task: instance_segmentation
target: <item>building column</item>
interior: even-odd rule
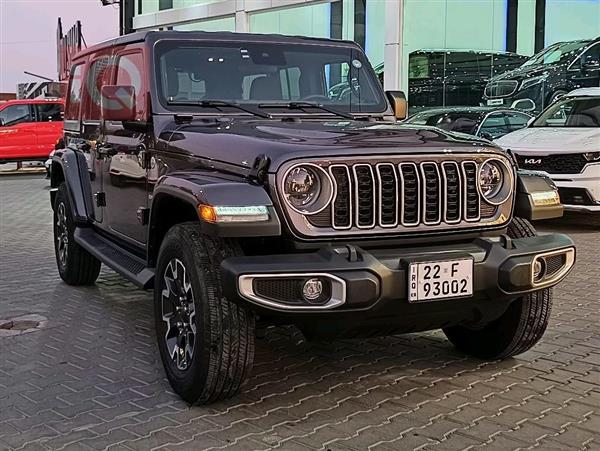
[[[385,12],[385,26],[386,30],[385,35],[384,64],[384,88],[387,90],[402,90],[407,93],[408,84],[407,80],[408,70],[402,67],[404,50],[403,49],[404,0],[386,1]]]
[[[249,19],[249,15],[246,9],[246,0],[236,0],[235,25],[235,32],[246,33],[250,32]]]

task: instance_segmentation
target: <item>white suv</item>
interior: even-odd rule
[[[566,209],[589,212],[600,212],[600,87],[578,89],[557,100],[544,111],[525,128],[506,135],[496,140],[497,143],[514,154],[521,169],[538,171],[552,178],[558,187],[561,199]]]

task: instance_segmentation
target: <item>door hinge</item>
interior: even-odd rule
[[[137,211],[137,218],[139,223],[143,225],[144,225],[148,224],[149,218],[149,208],[143,207],[139,207]]]
[[[97,207],[102,207],[106,206],[106,200],[105,193],[103,192],[96,192],[94,196],[96,200],[96,203]]]

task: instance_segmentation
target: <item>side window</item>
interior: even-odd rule
[[[479,135],[488,134],[493,138],[497,138],[507,133],[507,128],[503,113],[495,113],[488,116],[484,121],[481,126],[480,130]]]
[[[71,73],[67,103],[67,107],[65,113],[65,119],[77,120],[79,119],[79,115],[82,97],[82,87],[83,63],[73,67]]]
[[[109,75],[110,59],[107,55],[92,62],[89,69],[86,80],[87,104],[83,115],[83,119],[96,120],[100,120],[101,112],[100,110],[101,106],[101,87],[109,82]]]
[[[63,109],[61,104],[57,103],[45,103],[43,104],[37,104],[35,105],[37,112],[37,121],[42,122],[54,122],[63,120]]]
[[[525,127],[530,118],[529,116],[522,114],[518,113],[514,113],[505,113],[506,118],[508,122],[508,127],[509,131],[514,131]]]
[[[9,106],[0,111],[0,126],[13,126],[22,123],[26,122],[30,122],[32,119],[30,110],[30,106],[27,104],[19,104],[15,105]]]
[[[143,57],[142,52],[136,52],[122,55],[118,57],[117,64],[117,68],[116,85],[134,86],[136,101],[136,120],[145,120],[146,95],[143,76],[144,72]],[[190,89],[197,92],[199,89],[198,83],[192,83],[190,79]],[[182,84],[182,80],[180,80],[180,85]]]
[[[584,54],[582,58],[582,62],[586,63],[584,64],[595,65],[600,64],[600,43],[593,46],[587,50]]]

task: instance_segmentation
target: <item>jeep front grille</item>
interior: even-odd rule
[[[350,162],[333,159],[322,161],[309,161],[324,168],[330,175],[336,189],[331,205],[317,214],[306,216],[287,209],[295,228],[304,235],[313,236],[356,234],[382,234],[429,231],[444,229],[489,226],[505,223],[510,217],[512,205],[512,195],[502,204],[498,206],[488,204],[480,195],[477,183],[479,165],[491,157],[500,159],[510,166],[509,161],[500,155],[460,155],[437,155],[426,157],[381,158],[353,158]]]

